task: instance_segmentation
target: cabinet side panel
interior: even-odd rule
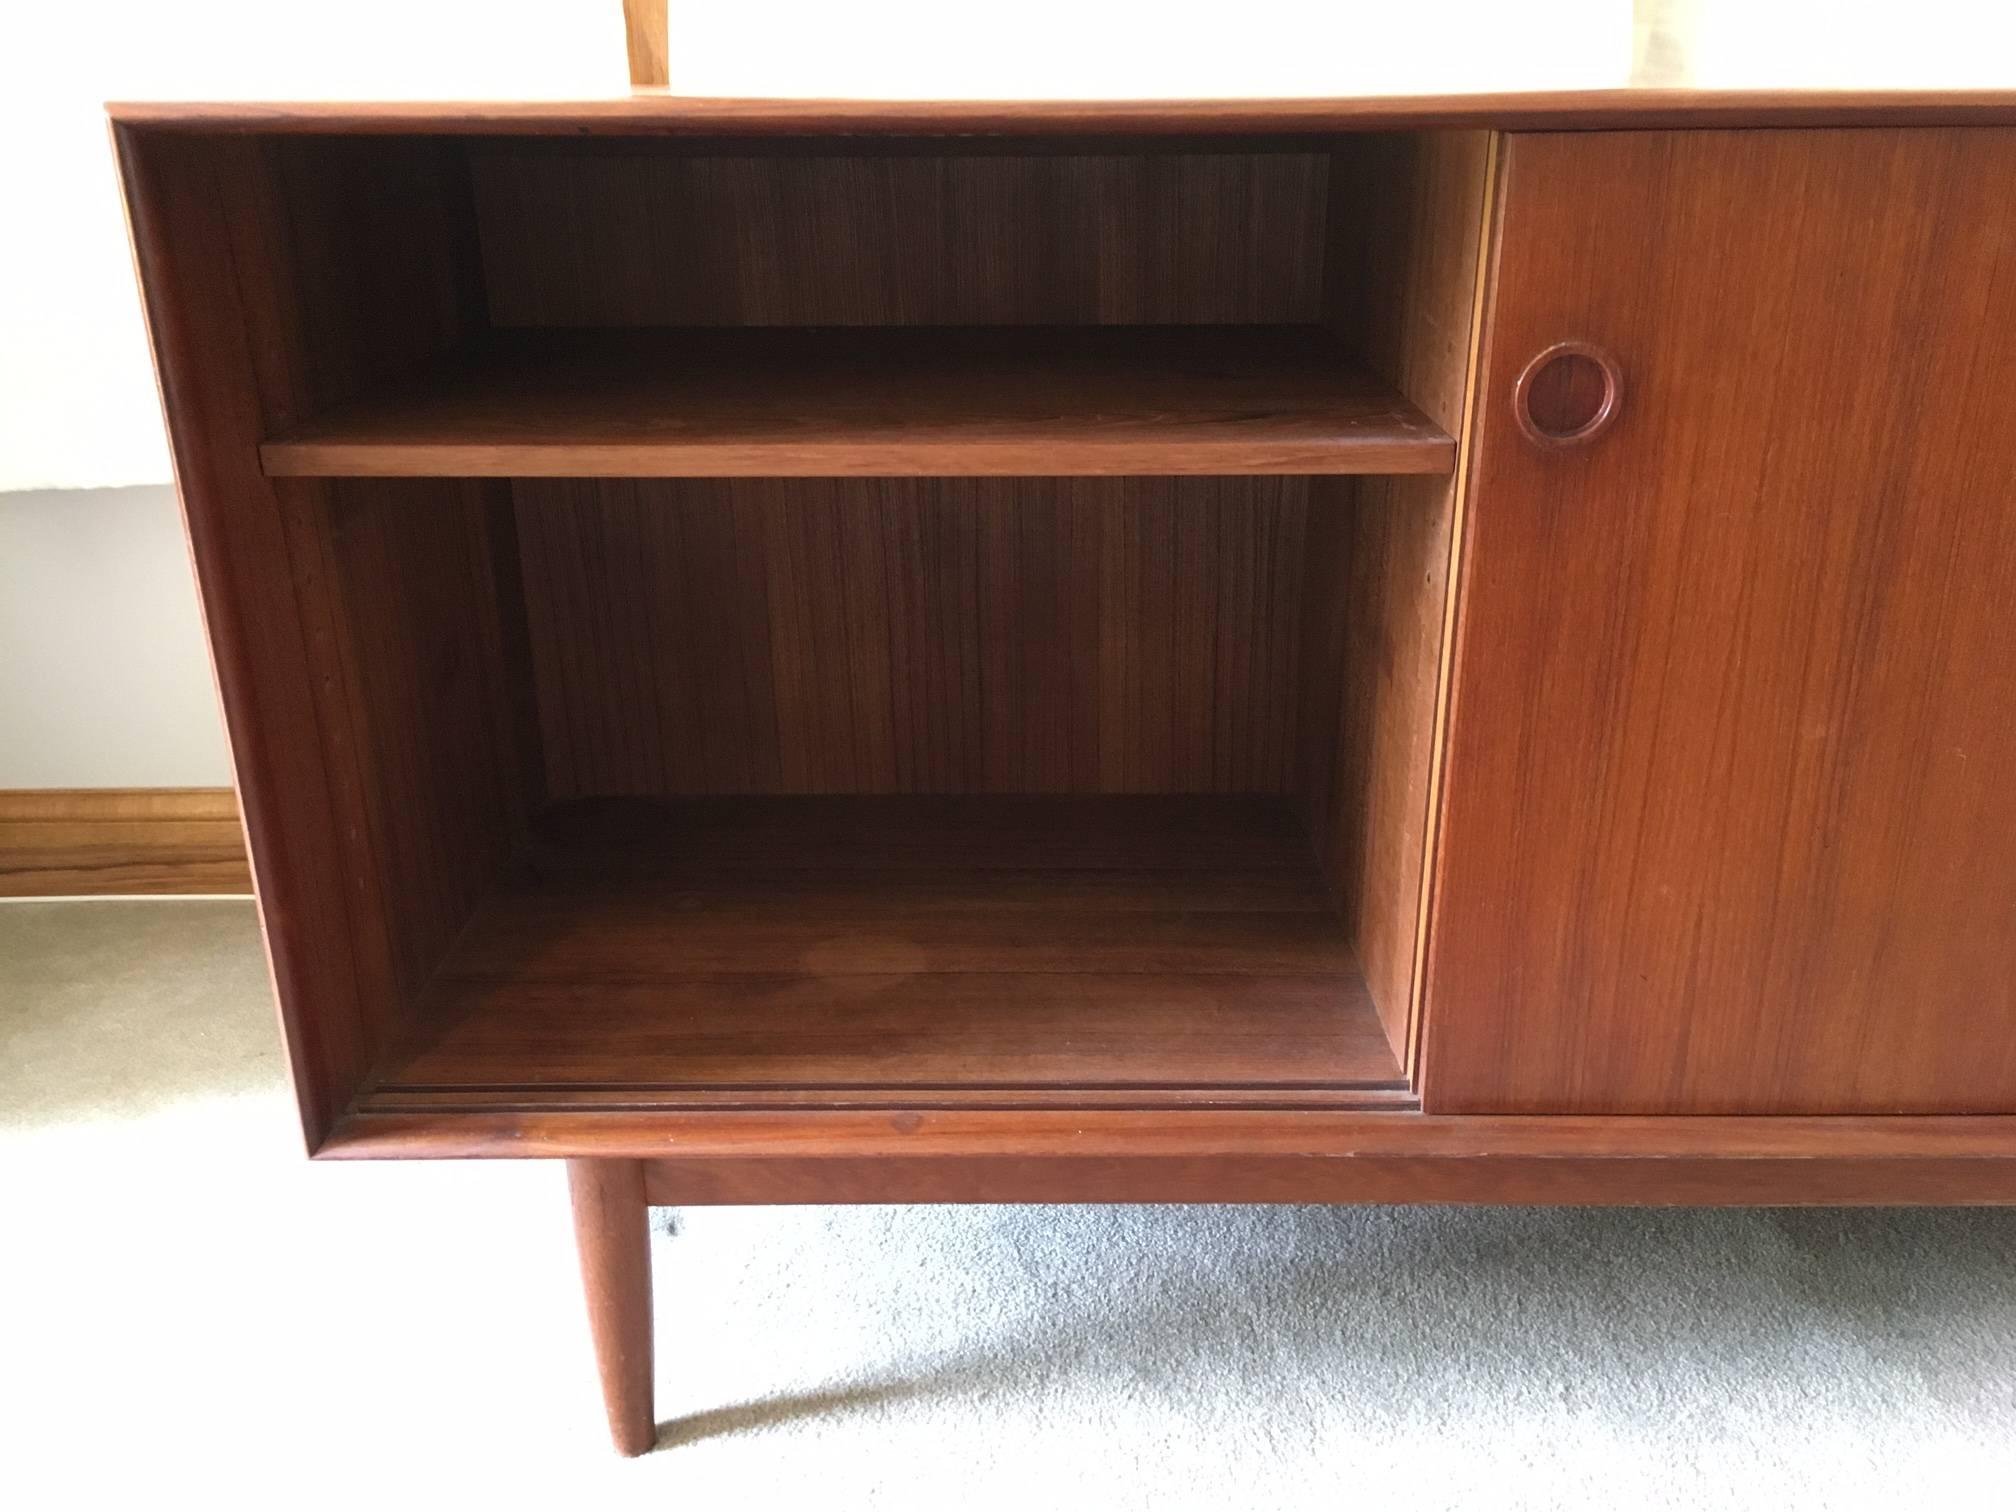
[[[844,141],[826,151],[720,158],[633,143],[618,148],[517,144],[471,149],[491,308],[499,326],[1276,323],[1312,321],[1320,308],[1326,160],[1319,154],[1276,152],[847,156]]]
[[[281,143],[127,131],[118,134],[135,240],[196,571],[234,755],[261,908],[308,1141],[315,1146],[363,1079],[435,953],[460,921],[449,917],[513,832],[517,776],[464,770],[460,688],[504,686],[494,578],[473,575],[491,547],[480,507],[448,505],[433,521],[359,523],[327,484],[274,485],[259,472],[258,441],[299,414],[426,358],[480,321],[465,203],[447,143]],[[402,861],[395,832],[423,837],[433,871],[421,875]],[[418,530],[429,563],[470,563],[472,574],[426,572],[400,536]],[[423,689],[446,700],[399,701],[386,687]],[[434,633],[455,622],[457,634],[406,634],[416,613]]]
[[[280,489],[298,585],[316,671],[319,714],[330,764],[350,822],[345,854],[388,962],[390,1000],[397,1009],[414,999],[483,894],[495,883],[522,835],[526,806],[519,769],[520,741],[509,668],[505,607],[500,604],[499,528],[481,480],[291,480]]]
[[[176,474],[242,804],[265,938],[305,1134],[310,1147],[319,1144],[365,1071],[384,1030],[382,984],[359,958],[357,907],[342,869],[342,820],[318,722],[314,674],[289,562],[289,547],[273,487],[260,471],[257,448],[264,425],[244,301],[232,263],[232,237],[219,161],[202,140],[119,130],[117,143],[150,333],[173,449]]]
[[[1465,563],[1422,1094],[1445,1111],[1860,1113],[2006,1111],[2016,1107],[2016,668],[2009,647],[2016,539],[2016,132],[1998,129],[1536,135],[1510,142]],[[1606,347],[1624,372],[1623,408],[1611,429],[1581,450],[1543,451],[1520,436],[1509,409],[1516,377],[1534,353],[1567,338]]]
[[[1299,786],[1319,852],[1395,1051],[1410,1065],[1424,880],[1427,875],[1452,546],[1459,510],[1460,476],[1324,479],[1313,484],[1304,634],[1314,652],[1304,674]],[[1333,161],[1326,295],[1327,321],[1369,364],[1454,436],[1464,435],[1491,146],[1486,132],[1366,136],[1341,143]]]
[[[515,482],[532,657],[552,798],[754,793],[1283,793],[1291,780],[1306,479],[519,480]]]

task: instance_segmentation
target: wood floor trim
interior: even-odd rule
[[[250,894],[251,880],[235,794],[228,788],[0,789],[0,897]]]

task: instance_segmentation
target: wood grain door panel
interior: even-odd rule
[[[1526,135],[1508,142],[1465,555],[1430,958],[1422,1095],[1432,1112],[1805,1113],[2016,1111],[2016,192],[2016,130],[1950,129]],[[1607,432],[1578,448],[1536,447],[1512,421],[1513,384],[1532,355],[1560,340],[1589,341],[1614,355],[1625,377],[1621,408]]]

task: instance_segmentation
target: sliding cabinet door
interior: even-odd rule
[[[1463,567],[1429,953],[1422,1091],[1430,1111],[1853,1113],[2016,1110],[2016,130],[1899,129],[1525,135],[1506,142]]]

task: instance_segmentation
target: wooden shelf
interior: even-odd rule
[[[373,394],[262,445],[264,469],[272,476],[785,476],[1448,473],[1455,463],[1452,439],[1406,400],[1362,371],[1339,343],[1316,327],[1195,327],[700,329],[503,332],[393,391]]]
[[[435,979],[417,1029],[382,1070],[360,1110],[727,1106],[901,1106],[1412,1105],[1297,820],[1286,801],[1268,798],[877,798],[842,797],[569,804],[547,816],[521,879],[480,909]]]

